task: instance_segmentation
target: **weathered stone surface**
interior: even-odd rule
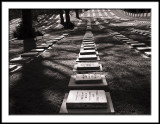
[[[82,109],[83,108],[77,109],[68,109],[66,106],[66,102],[68,97],[68,93],[66,93],[60,109],[59,113],[64,114],[64,113],[67,114],[67,113],[70,114],[111,114],[115,112],[114,109],[112,102],[111,97],[109,92],[106,92],[107,106],[107,108],[97,109],[99,108],[91,109],[86,109],[88,108]]]
[[[129,44],[133,47],[136,47],[147,46],[143,43],[135,43],[133,44]]]
[[[45,50],[43,49],[32,49],[31,52],[43,52]]]
[[[39,54],[37,53],[39,52],[27,52],[22,54],[21,53],[21,57],[33,57]]]
[[[142,51],[151,51],[151,47],[136,47],[137,50]]]
[[[9,70],[11,71],[17,68],[17,65],[9,65]]]
[[[80,53],[81,55],[92,54],[96,54],[96,51],[94,50],[81,50]]]
[[[83,44],[83,47],[96,47],[96,45],[94,44]]]
[[[100,69],[100,64],[98,63],[78,63],[77,66],[77,70],[93,70]]]
[[[97,48],[94,47],[86,47],[86,46],[82,48],[85,50],[92,50]]]
[[[94,55],[79,55],[79,60],[97,60],[97,58],[96,54]]]
[[[19,56],[19,57],[14,58],[9,61],[12,62],[23,62],[21,63],[29,61],[31,58],[29,57],[23,57]]]
[[[94,44],[94,42],[83,42],[83,44]]]
[[[76,80],[75,78],[77,84],[78,83],[88,83],[86,84],[95,83],[101,83],[102,82],[102,78],[100,74],[76,74]]]
[[[91,109],[96,108],[107,108],[107,100],[106,95],[104,90],[70,90],[66,103],[66,107],[70,109],[79,108],[93,108]]]
[[[40,45],[36,46],[36,49],[46,49],[50,46],[48,45]]]
[[[146,56],[151,57],[151,52],[144,52]]]

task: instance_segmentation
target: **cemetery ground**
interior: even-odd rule
[[[45,30],[45,34],[42,40],[40,35],[38,38],[37,44],[44,43],[65,33],[70,35],[58,41],[49,49],[42,53],[40,57],[36,58],[31,62],[27,64],[23,63],[23,68],[10,74],[9,77],[9,114],[14,115],[19,115],[23,114],[36,115],[58,114],[65,94],[67,92],[69,92],[68,85],[71,75],[76,72],[73,72],[73,68],[76,63],[76,60],[79,53],[83,37],[86,31],[87,21],[84,17],[80,26],[77,26],[77,29],[59,29],[57,30],[53,29],[49,29]],[[110,35],[110,30],[121,33],[127,37],[145,43],[150,47],[150,40],[145,36],[139,35],[132,32],[128,30],[134,26],[114,26],[109,24],[114,23],[115,19],[110,19],[109,23],[105,23],[100,19],[96,19],[106,28],[102,29],[92,21],[92,32],[95,38],[95,42],[97,46],[97,50],[101,59],[99,63],[101,63],[103,67],[103,75],[105,73],[108,86],[105,90],[111,94],[111,96],[116,115],[146,115],[151,114],[151,62],[150,58],[145,58],[143,57],[133,49],[129,49],[128,45],[122,43],[114,37]],[[23,40],[15,40],[10,42],[10,46],[9,51],[10,59],[23,52]],[[145,25],[136,25],[134,28],[144,30],[151,30]],[[76,25],[78,20],[73,20]],[[45,19],[46,21],[49,17]]]

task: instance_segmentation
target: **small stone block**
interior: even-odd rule
[[[136,47],[147,46],[143,43],[137,43],[133,44],[129,44],[133,47]]]
[[[74,75],[77,77],[75,79],[76,83],[83,84],[85,83],[88,84],[92,83],[90,84],[95,83],[101,83],[102,82],[102,78],[100,74],[78,74]]]
[[[66,107],[69,109],[79,109],[77,108],[81,109],[102,108],[102,109],[105,108],[103,109],[107,108],[107,100],[106,95],[104,90],[70,90],[66,103]]]
[[[151,51],[151,47],[136,47],[137,50],[142,51]]]
[[[84,50],[91,50],[95,49],[96,51],[96,48],[94,47],[83,47]]]
[[[94,50],[81,50],[80,53],[81,55],[92,54],[96,54],[96,51]]]
[[[9,70],[11,71],[17,68],[17,65],[9,65]]]
[[[46,49],[50,46],[46,45],[40,45],[36,46],[36,49]]]
[[[83,45],[82,43],[82,47],[96,47],[96,45],[94,44],[85,44]]]
[[[45,50],[43,49],[32,49],[31,52],[43,52]]]
[[[83,42],[83,44],[94,44],[94,42]]]
[[[94,108],[96,109],[85,109],[87,108],[83,109],[68,109],[66,106],[66,102],[68,97],[68,93],[66,93],[59,112],[61,114],[113,114],[115,112],[113,107],[112,100],[111,101],[110,93],[108,92],[104,93],[106,94],[107,103],[107,107],[105,110],[104,108],[102,109]]]
[[[96,54],[94,55],[79,55],[79,60],[97,60],[97,55]]]
[[[37,53],[39,52],[27,52],[22,54],[21,53],[21,57],[33,57],[39,54]]]
[[[61,40],[63,38],[60,37],[56,37],[58,38],[54,38],[54,40]]]
[[[151,52],[144,52],[146,56],[151,57]]]
[[[86,63],[81,62],[81,63],[76,64],[74,67],[73,71],[102,71],[102,65],[96,62],[89,62],[91,63],[84,62]]]
[[[14,58],[9,61],[14,63],[15,62],[23,62],[21,63],[26,62],[27,62],[31,60],[31,58],[29,57],[23,57],[19,56],[19,57]]]
[[[125,42],[128,44],[140,43],[137,41],[128,41],[130,42]]]

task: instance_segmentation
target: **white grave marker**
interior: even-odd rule
[[[107,100],[106,95],[104,90],[71,90],[69,93],[66,103],[66,107],[70,109],[77,108],[83,109],[84,108],[88,109],[99,108],[105,108],[103,109],[107,108]]]

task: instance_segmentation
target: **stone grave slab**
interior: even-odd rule
[[[32,49],[31,52],[43,52],[45,50],[43,49]]]
[[[151,57],[151,52],[144,52],[145,55],[149,57]]]
[[[19,62],[17,63],[23,63],[31,61],[32,58],[30,57],[23,57],[19,56],[19,57],[14,58],[10,60],[10,62],[15,63]]]
[[[61,40],[63,38],[60,37],[56,37],[58,38],[54,38],[54,40]]]
[[[128,41],[130,42],[126,42],[126,44],[130,44],[139,43],[138,41]]]
[[[81,47],[82,49],[87,50],[93,50],[93,49],[97,50],[97,48],[93,47],[89,47],[91,46],[87,47]]]
[[[110,34],[113,36],[116,35],[121,35],[119,34],[121,33],[115,32]]]
[[[21,57],[34,57],[38,55],[38,52],[28,52],[21,54]]]
[[[94,42],[81,42],[84,44],[94,44]]]
[[[135,43],[133,44],[129,44],[133,47],[138,47],[147,46],[143,43]]]
[[[68,36],[70,34],[63,34],[63,36]]]
[[[94,40],[94,38],[85,38],[87,37],[83,38],[83,40]]]
[[[111,114],[113,114],[115,112],[113,106],[110,94],[109,92],[105,92],[105,98],[106,96],[107,104],[106,102],[107,107],[103,108],[88,108],[87,109],[88,105],[85,106],[87,107],[83,109],[81,108],[76,108],[72,109],[68,108],[67,104],[68,105],[67,99],[68,100],[70,94],[66,93],[59,112],[61,114],[74,114],[72,113],[77,114],[108,114],[106,113]],[[97,97],[98,95],[98,94],[91,96],[90,95],[93,93],[88,93],[93,91],[90,90],[89,89],[86,97],[88,97],[89,95],[89,98],[92,97]],[[101,98],[104,97],[104,95],[102,96],[101,94]],[[99,98],[96,100],[100,100]],[[90,100],[92,99],[88,99]],[[95,104],[97,104],[96,102]],[[94,91],[95,93],[95,90]]]
[[[127,39],[122,39],[121,41],[124,43],[132,41],[133,40]]]
[[[83,42],[87,42],[94,41],[94,38],[87,39],[83,38]]]
[[[85,62],[86,63],[82,62],[77,64],[76,64],[73,69],[73,71],[87,72],[94,71],[102,71],[102,65],[96,62],[89,62],[91,63],[87,62],[89,63]]]
[[[122,40],[130,40],[128,38],[124,37],[116,37],[117,39]]]
[[[9,65],[9,71],[12,71],[17,68],[17,65]]]
[[[50,41],[45,41],[48,43],[55,43],[59,40],[48,40]]]
[[[46,49],[50,46],[48,45],[40,45],[36,46],[36,49]]]
[[[139,51],[151,51],[151,47],[137,47],[135,48]]]
[[[105,89],[107,86],[108,85],[106,80],[105,75],[99,74],[77,74],[75,75],[71,75],[71,76],[68,87],[70,89]]]
[[[71,90],[68,95],[68,97],[66,103],[66,107],[69,109],[91,109],[96,108],[94,109],[99,108],[103,109],[107,108],[107,102],[108,104],[107,100],[106,95],[104,90]]]
[[[126,37],[124,35],[120,34],[114,34],[118,37]]]
[[[94,44],[82,44],[82,47],[96,47],[96,45]]]
[[[95,61],[100,60],[99,55],[98,57],[95,53],[94,55],[79,55],[79,56],[76,61],[78,62],[79,61]]]
[[[80,55],[95,54],[99,53],[98,52],[94,50],[80,50]]]

